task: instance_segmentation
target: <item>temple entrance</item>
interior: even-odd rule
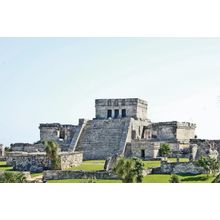
[[[112,118],[112,110],[108,110],[107,114],[107,118]]]
[[[141,158],[144,159],[145,159],[145,150],[141,150]]]
[[[126,109],[122,109],[122,118],[126,117]]]
[[[119,117],[119,110],[117,109],[116,108],[114,117],[117,118]]]

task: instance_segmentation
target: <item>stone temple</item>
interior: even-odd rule
[[[179,122],[175,121],[167,122],[152,123],[148,117],[148,105],[146,101],[136,98],[129,98],[127,99],[99,99],[95,100],[95,107],[96,113],[95,118],[91,120],[83,119],[79,119],[78,125],[71,125],[73,124],[63,125],[58,123],[48,124],[40,124],[40,140],[34,144],[26,144],[22,143],[12,144],[11,147],[12,151],[33,152],[41,152],[45,151],[42,141],[47,140],[53,140],[59,143],[62,152],[83,152],[83,156],[84,160],[105,159],[115,154],[127,156],[135,156],[144,159],[153,159],[158,157],[158,153],[161,143],[168,143],[172,148],[172,153],[183,151],[191,146],[191,141],[195,139],[195,133],[196,125],[188,122]]]

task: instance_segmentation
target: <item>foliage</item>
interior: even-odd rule
[[[138,158],[135,158],[135,157],[127,159],[123,157],[121,157],[117,162],[114,168],[113,169],[113,173],[114,173],[121,179],[123,183],[132,183],[136,182],[137,183],[141,183],[143,180],[143,175],[144,165],[143,161]]]
[[[220,167],[219,161],[213,158],[209,157],[201,157],[196,163],[197,166],[201,167],[205,170],[207,174],[214,174],[214,175],[219,171]]]
[[[45,145],[46,151],[47,156],[51,162],[51,169],[54,170],[60,170],[61,168],[61,162],[59,154],[58,156],[59,145],[54,141],[44,141],[43,144]]]
[[[25,183],[27,182],[26,178],[24,174],[19,172],[4,172],[2,176],[0,178],[0,183]]]
[[[171,148],[169,144],[161,144],[159,151],[159,155],[162,157],[168,157],[169,156],[171,152]]]
[[[220,183],[220,173],[213,181],[212,183]]]
[[[171,183],[180,183],[181,181],[178,175],[172,175],[169,181]]]

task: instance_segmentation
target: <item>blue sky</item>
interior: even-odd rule
[[[209,138],[220,139],[220,59],[220,38],[0,38],[0,98],[1,102],[0,131],[0,142],[6,145],[17,142],[33,142],[39,139],[38,123],[55,122],[77,124],[79,118],[93,118],[95,114],[94,99],[99,98],[122,98],[137,97],[147,100],[149,104],[149,117],[153,122],[174,120],[195,122],[198,127],[196,132],[199,138]]]

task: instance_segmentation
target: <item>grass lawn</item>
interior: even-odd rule
[[[13,168],[9,166],[6,165],[6,162],[0,162],[0,171],[13,171]]]
[[[51,180],[47,182],[49,183],[81,183],[85,180],[79,179],[67,179],[65,180]],[[122,183],[122,181],[120,180],[96,180],[96,183]]]
[[[214,177],[211,177],[207,178],[207,175],[201,174],[203,175],[193,175],[195,176],[187,175],[189,176],[185,175],[179,176],[181,180],[181,183],[211,183],[214,179]],[[169,183],[169,182],[171,175],[149,175],[145,177],[144,178],[143,183]],[[51,180],[47,182],[49,183],[82,183],[85,181],[81,179],[67,179],[65,180]],[[119,180],[96,180],[96,183],[123,183]]]
[[[31,173],[31,177],[33,178],[38,177],[43,175],[43,173]]]
[[[160,161],[143,161],[145,165],[145,168],[148,169],[149,168],[160,167]],[[180,158],[180,162],[189,162],[189,159],[187,158]],[[175,158],[168,158],[168,161],[173,162],[177,162],[177,159]]]
[[[105,162],[104,160],[93,160],[89,161],[83,161],[83,163],[79,166],[68,169],[66,170],[77,170],[92,171],[104,170],[104,166]]]

